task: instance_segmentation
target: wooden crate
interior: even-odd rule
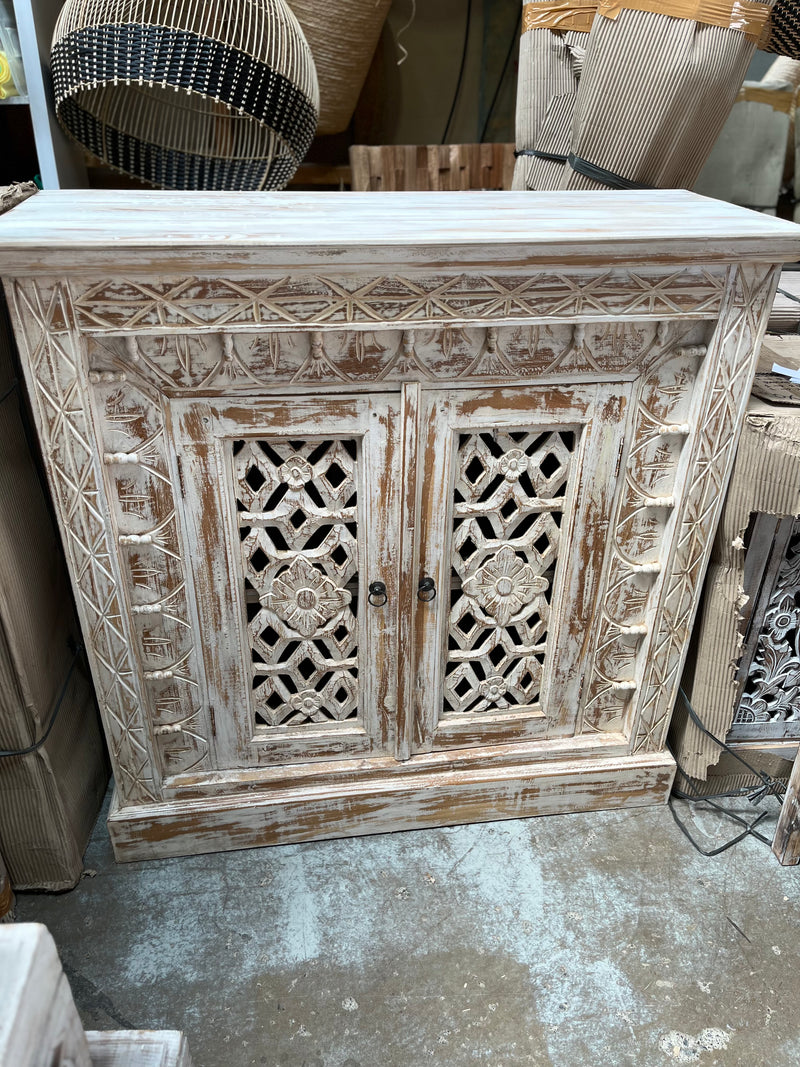
[[[387,145],[373,146],[355,145],[350,147],[350,158],[353,191],[397,191],[401,190],[438,191],[496,190],[511,189],[514,165],[514,144],[460,144],[456,145]]]
[[[30,923],[0,926],[0,1067],[192,1067],[187,1041],[179,1031],[143,1031],[85,1032],[52,937],[44,925]]]
[[[0,929],[0,1067],[51,1067],[55,1064],[69,1064],[73,1067],[92,1067],[87,1040],[52,938],[44,926],[37,924],[4,924]]]
[[[188,1044],[183,1034],[173,1031],[128,1031],[104,1032],[88,1031],[86,1035],[91,1056],[92,1067],[192,1067]]]

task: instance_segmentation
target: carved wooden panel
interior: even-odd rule
[[[79,327],[86,332],[104,331],[162,332],[165,327],[198,329],[282,325],[425,323],[478,320],[499,322],[517,319],[665,318],[686,315],[709,319],[719,313],[726,282],[724,270],[717,267],[684,267],[669,269],[589,269],[567,273],[555,269],[496,274],[482,272],[429,274],[411,271],[405,274],[274,275],[250,278],[111,279],[87,285],[73,282],[73,296]]]
[[[702,400],[695,412],[698,430],[689,462],[686,485],[674,535],[671,557],[664,578],[633,732],[635,753],[662,748],[673,705],[713,535],[724,498],[755,368],[753,357],[765,328],[765,315],[774,295],[780,270],[744,265],[733,271],[731,300],[724,309],[710,349],[707,374],[702,387]]]
[[[437,596],[422,592],[416,604],[417,640],[415,748],[419,751],[570,735],[575,732],[578,697],[588,663],[583,646],[591,620],[605,548],[605,513],[616,490],[615,466],[622,447],[627,413],[623,389],[560,386],[557,396],[547,387],[454,394],[431,393],[427,400],[420,514],[420,575],[434,580]]]
[[[800,737],[800,521],[794,520],[783,559],[779,567],[773,588],[766,593],[769,599],[753,657],[749,665],[743,691],[734,714],[730,737],[772,737],[777,733],[782,737]]]
[[[584,691],[582,730],[605,732],[624,731],[637,694],[639,665],[650,632],[653,591],[662,572],[674,510],[678,500],[680,459],[691,429],[691,403],[698,370],[706,351],[705,345],[676,348],[642,380],[636,392],[637,402],[624,469],[624,482],[611,526],[606,564],[605,590],[593,629],[593,670]]]
[[[217,728],[217,759],[223,767],[364,755],[393,750],[397,652],[392,646],[396,626],[397,584],[394,568],[397,515],[396,397],[376,395],[326,400],[318,397],[255,401],[239,408],[218,400],[173,402],[171,414],[182,462],[187,521],[201,557],[216,560],[216,566],[197,570],[194,577],[198,599],[217,622],[222,639],[216,648],[206,646],[205,671]],[[372,595],[368,587],[377,580],[386,584],[386,594]]]
[[[577,434],[575,428],[542,432],[472,433],[460,434],[455,457],[456,471],[452,505],[453,520],[447,662],[445,668],[444,716],[492,711],[540,712],[539,695],[546,653],[554,573],[558,555],[565,494],[570,475]]]
[[[701,323],[635,320],[593,323],[482,327],[462,325],[435,329],[289,332],[168,333],[91,337],[87,340],[94,365],[129,374],[167,392],[250,392],[282,384],[298,386],[447,381],[526,378],[557,373],[624,374],[650,365],[678,343],[689,343]]]
[[[196,649],[196,628],[191,611],[192,595],[169,455],[173,450],[165,430],[161,401],[124,375],[89,369],[90,397],[96,420],[106,488],[131,623],[132,647],[140,668],[146,710],[162,775],[167,776],[209,767],[209,723]]]
[[[106,520],[108,510],[104,496],[100,457],[94,440],[80,350],[73,333],[69,301],[63,285],[17,281],[9,292],[17,323],[17,342],[28,367],[43,452],[61,528],[118,789],[125,802],[137,805],[156,799],[158,783],[131,645],[130,624],[117,571],[117,555]]]
[[[358,442],[353,439],[298,441],[274,438],[267,440],[239,440],[232,443],[236,499],[252,667],[252,695],[256,724],[269,727],[344,721],[359,717],[358,601],[359,597],[358,522]]]

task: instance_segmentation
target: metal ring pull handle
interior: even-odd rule
[[[370,605],[378,607],[385,605],[388,599],[385,582],[380,581],[372,581],[368,587],[368,601]]]
[[[417,596],[420,601],[429,602],[435,599],[437,593],[434,579],[430,577],[424,577],[419,580]]]

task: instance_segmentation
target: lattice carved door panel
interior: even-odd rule
[[[625,398],[601,386],[560,390],[560,410],[554,419],[551,391],[431,394],[424,416],[431,428],[427,439],[438,443],[426,452],[421,515],[421,575],[435,582],[436,597],[423,591],[417,605],[416,626],[419,655],[415,733],[417,751],[565,735],[573,732],[584,662],[583,643],[602,565],[604,510],[614,489],[615,468],[622,442]]]
[[[244,409],[207,402],[174,404],[186,452],[184,480],[200,551],[216,563],[196,578],[201,617],[220,618],[209,631],[224,634],[222,649],[206,648],[208,682],[217,725],[220,766],[236,766],[393,753],[396,670],[395,624],[397,591],[391,555],[397,529],[396,400],[379,396],[325,400],[296,398],[274,403],[255,401]],[[383,581],[387,592],[369,595],[373,581]],[[191,444],[200,424],[203,438]]]

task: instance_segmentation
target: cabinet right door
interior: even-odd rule
[[[600,584],[607,533],[625,436],[628,385],[526,387],[426,392],[421,413],[423,447],[419,509],[419,579],[427,579],[416,600],[414,628],[416,657],[413,752],[434,751],[568,736],[574,732],[584,674],[591,649],[591,622]]]

